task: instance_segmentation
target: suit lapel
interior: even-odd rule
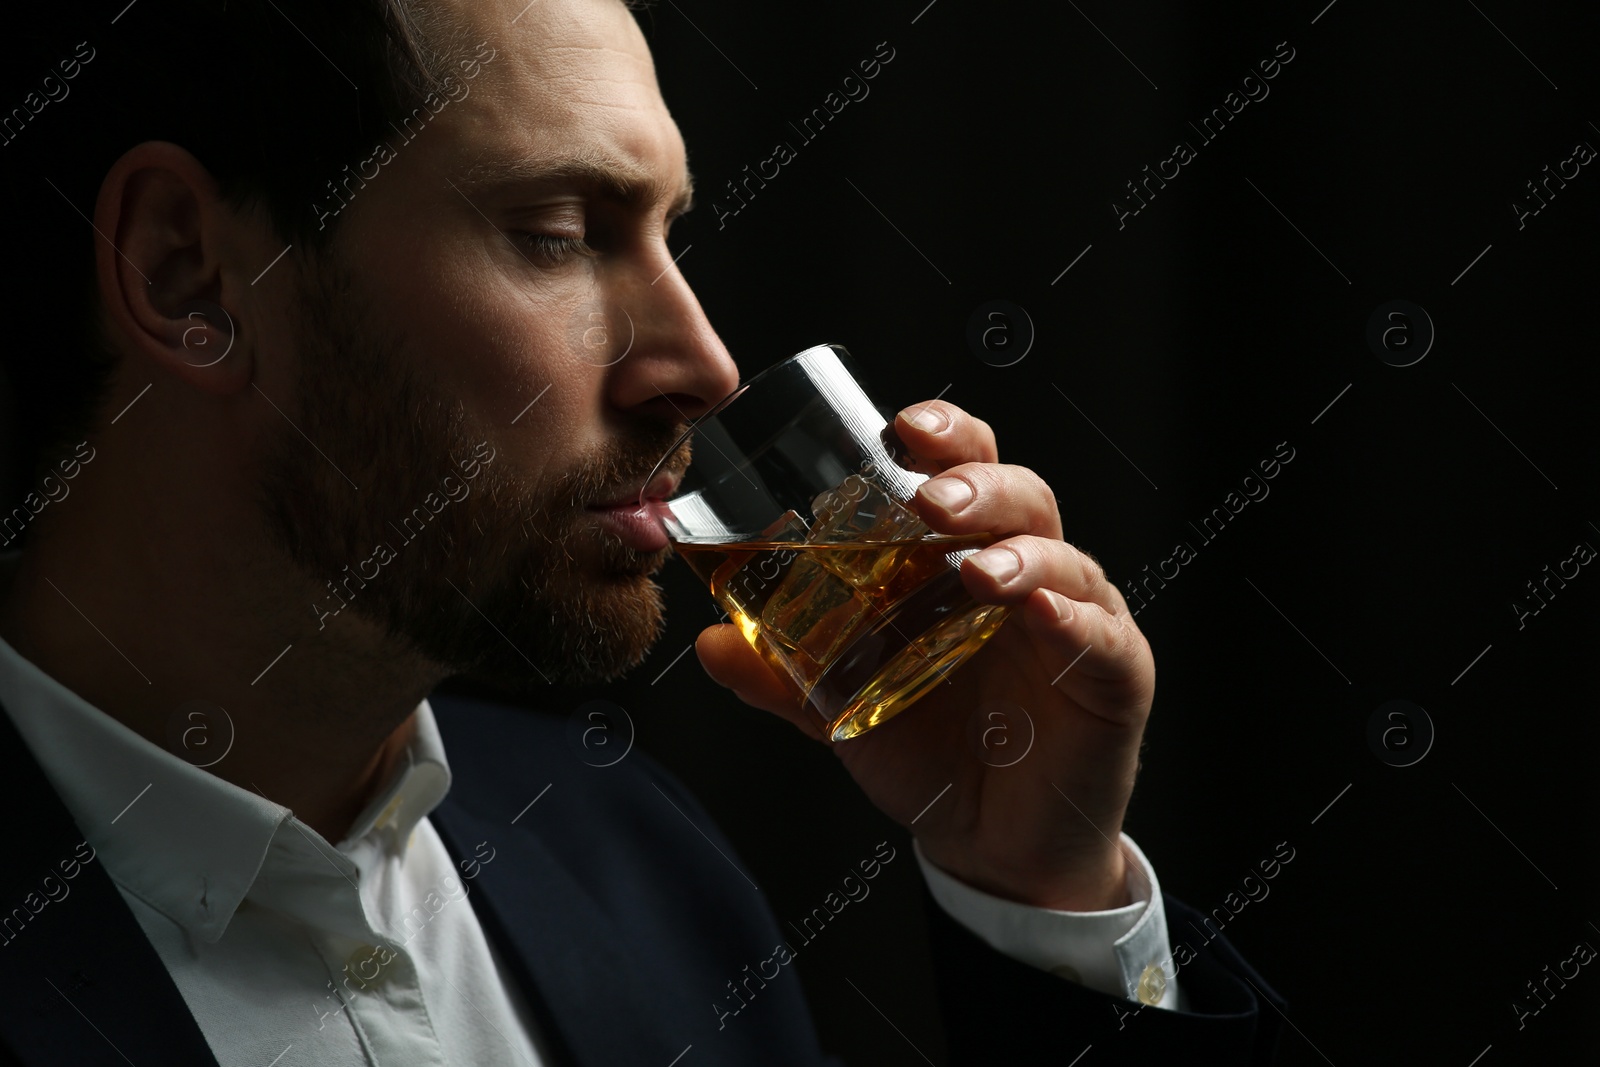
[[[117,889],[98,862],[83,863],[73,879],[63,879],[61,861],[74,859],[82,835],[0,705],[0,775],[16,808],[28,813],[11,824],[6,874],[0,876],[0,920],[11,919],[0,936],[0,1014],[0,1042],[28,1066],[67,1063],[80,1067],[173,1062],[217,1067],[216,1059],[171,977]],[[455,860],[469,858],[475,843],[488,840],[496,855],[469,884],[476,914],[517,980],[558,1064],[671,1063],[683,1048],[670,1046],[671,1021],[659,1017],[666,998],[642,978],[637,945],[630,951],[593,898],[534,833],[478,818],[447,798],[429,817]],[[49,875],[51,892],[68,891],[60,900],[48,900],[44,880]]]
[[[0,706],[0,781],[6,782],[12,808],[25,814],[8,825],[6,874],[0,878],[0,919],[10,919],[0,937],[0,1004],[0,1038],[23,1064],[76,1065],[174,1063],[217,1065],[203,1035],[159,957],[103,867],[96,861],[80,864],[74,877],[66,880],[62,861],[75,861],[83,836],[4,711]]]
[[[574,1064],[667,1063],[684,1050],[668,1045],[663,1035],[672,1030],[655,1016],[663,998],[647,988],[605,913],[534,833],[478,818],[447,799],[429,816],[448,849],[457,860],[470,856],[474,843],[488,841],[496,853],[473,882],[470,898],[487,935],[495,942],[519,982],[545,1036],[556,1038],[567,1061]]]

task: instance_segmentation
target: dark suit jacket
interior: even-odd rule
[[[606,769],[585,766],[565,743],[565,720],[451,695],[431,699],[452,767],[452,792],[429,817],[457,861],[494,851],[469,887],[477,916],[532,1007],[557,1065],[664,1067],[691,1046],[681,1065],[839,1065],[821,1052],[794,968],[786,967],[738,1015],[720,1018],[712,1005],[727,995],[727,983],[786,940],[762,895],[711,846],[736,859],[735,851],[688,792],[640,751]],[[0,886],[0,1016],[0,1061],[32,1065],[216,1065],[200,1030],[137,921],[98,862],[83,865],[65,898],[30,911],[42,879],[83,837],[0,708],[0,776],[10,835]],[[1181,972],[1192,1014],[1145,1009],[1079,986],[998,954],[949,918],[928,897],[929,933],[953,1064],[1063,1064],[1092,1044],[1094,1064],[1265,1064],[1271,1059],[1281,1017],[1272,992],[1220,936]],[[1164,901],[1174,929],[1195,914],[1169,895]],[[548,783],[550,790],[513,825],[511,821]]]

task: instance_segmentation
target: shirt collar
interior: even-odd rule
[[[287,821],[320,843],[321,837],[294,817],[290,809],[228,782],[163,749],[83,700],[0,639],[0,699],[37,762],[114,881],[204,942],[217,941],[260,873],[273,838]],[[416,826],[447,794],[451,776],[431,707],[425,698],[415,710],[416,730],[403,764],[357,819],[339,848],[340,852],[371,836],[403,860]]]
[[[430,705],[425,698],[416,709],[415,734],[404,753],[405,764],[394,772],[390,782],[356,819],[339,848],[343,849],[370,835],[381,835],[390,851],[402,855],[408,850],[416,825],[440,803],[450,788],[451,775],[442,740]]]

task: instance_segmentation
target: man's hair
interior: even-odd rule
[[[113,0],[86,4],[50,0],[11,12],[0,80],[0,182],[9,265],[0,365],[15,397],[15,419],[0,424],[20,475],[29,482],[90,429],[116,365],[101,334],[93,265],[99,236],[89,222],[101,182],[115,160],[138,142],[171,141],[191,152],[208,169],[231,207],[261,209],[281,239],[301,253],[325,251],[338,229],[337,215],[321,219],[315,206],[331,201],[330,185],[366,158],[438,87],[464,49],[458,28],[425,0]]]

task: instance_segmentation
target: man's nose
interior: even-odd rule
[[[645,270],[616,287],[612,303],[614,311],[624,311],[632,324],[633,348],[609,370],[608,398],[618,409],[649,412],[664,422],[687,421],[697,418],[738,387],[739,370],[707,317],[686,279],[662,252],[662,271],[651,280]]]

